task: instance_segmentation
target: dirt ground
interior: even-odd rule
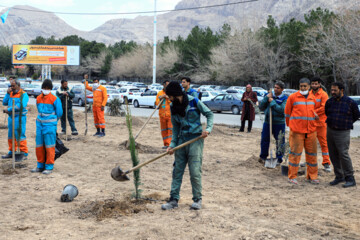
[[[119,164],[125,170],[131,168],[130,152],[121,144],[127,139],[128,135],[124,117],[106,117],[107,135],[100,139],[92,136],[95,132],[91,113],[89,120],[89,135],[84,137],[84,113],[75,112],[76,125],[81,136],[74,137],[65,144],[71,150],[56,161],[53,174],[48,176],[28,171],[36,166],[35,147],[35,123],[36,111],[33,105],[28,115],[27,134],[29,150],[29,159],[17,165],[16,172],[11,171],[11,160],[0,160],[0,239],[188,239],[360,239],[360,191],[356,188],[344,189],[340,186],[330,187],[328,183],[334,178],[334,174],[320,170],[320,185],[315,186],[305,182],[305,176],[299,176],[299,186],[289,185],[286,177],[282,176],[279,168],[272,170],[266,169],[256,161],[260,148],[260,130],[255,130],[251,133],[239,133],[237,129],[216,125],[213,132],[205,141],[203,164],[203,210],[195,211],[188,209],[192,202],[191,187],[187,169],[184,177],[179,208],[169,211],[162,211],[160,207],[168,198],[170,189],[173,156],[167,156],[141,169],[143,195],[144,199],[138,202],[131,199],[134,188],[133,182],[116,182],[110,176],[111,169]],[[158,119],[153,119],[136,141],[142,145],[139,151],[140,161],[146,161],[163,152]],[[352,139],[350,152],[356,172],[355,176],[360,182],[360,139]],[[73,202],[67,203],[60,202],[61,192],[66,184],[73,184],[79,188],[79,194]],[[0,155],[7,152],[7,129],[0,129]],[[145,120],[144,118],[134,118],[134,134],[138,131]]]

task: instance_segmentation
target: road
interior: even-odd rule
[[[225,124],[227,125],[239,127],[240,125],[240,116],[242,115],[234,115],[230,112],[226,112],[222,113],[214,113],[214,123],[219,124]],[[148,117],[154,110],[155,109],[144,107],[138,108],[134,108],[131,104],[130,109],[133,116],[144,117]],[[360,137],[360,121],[357,121],[354,125],[354,130],[351,131],[351,137]],[[261,129],[263,124],[261,120],[259,115],[256,115],[256,119],[253,123],[253,127]],[[35,104],[35,99],[30,97],[29,104]],[[72,108],[80,110],[83,110],[83,107],[75,106]],[[201,120],[202,122],[206,122],[206,118],[202,116]],[[156,112],[153,117],[154,117],[158,118],[158,114]]]

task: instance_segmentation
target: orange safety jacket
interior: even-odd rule
[[[171,101],[167,98],[165,98],[165,102],[164,100],[159,108],[159,117],[171,117],[171,113],[170,106]],[[159,97],[166,94],[164,90],[160,90],[162,91],[159,91],[156,97],[156,105],[158,105],[161,99]]]
[[[291,131],[299,133],[312,133],[316,131],[315,116],[314,112],[315,110],[315,104],[316,100],[314,95],[310,91],[306,99],[299,91],[291,95],[290,95],[287,101],[285,109],[286,124],[289,126]]]
[[[319,116],[319,120],[316,121],[316,126],[321,127],[325,127],[326,125],[326,121],[327,117],[325,114],[325,106],[326,102],[328,99],[329,98],[327,93],[321,88],[320,87],[317,93],[312,92],[314,95],[316,100],[315,107],[315,111],[318,116]]]
[[[98,107],[104,106],[105,108],[107,101],[108,97],[106,88],[100,84],[98,88],[94,89],[93,87],[89,86],[87,80],[86,83],[86,89],[93,92],[93,106]]]

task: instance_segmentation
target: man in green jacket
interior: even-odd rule
[[[264,111],[265,115],[265,119],[261,136],[261,151],[260,155],[259,162],[264,163],[269,155],[270,135],[270,123],[269,119],[270,107],[272,111],[272,133],[276,141],[276,149],[278,150],[278,138],[280,131],[283,134],[282,143],[285,144],[285,116],[284,112],[287,100],[287,96],[282,93],[285,85],[282,81],[276,81],[273,92],[268,94],[260,103],[259,107],[261,111]],[[276,156],[278,160],[278,164],[282,163],[283,152],[281,151],[276,151]],[[283,147],[281,145],[281,150]]]
[[[73,117],[72,103],[72,99],[75,97],[75,93],[70,89],[69,89],[67,80],[63,80],[62,79],[60,88],[57,90],[56,95],[61,101],[63,110],[63,114],[61,118],[61,126],[62,130],[61,133],[65,135],[66,121],[65,107],[66,105],[66,96],[67,98],[67,117],[71,128],[72,134],[73,135],[78,135],[78,134]]]
[[[183,176],[186,165],[189,165],[190,178],[192,187],[193,201],[194,201],[190,208],[196,210],[201,209],[202,195],[202,186],[201,182],[202,170],[202,161],[204,140],[210,133],[213,127],[213,113],[200,101],[192,96],[188,95],[182,91],[180,84],[176,82],[171,82],[166,89],[166,93],[171,101],[171,119],[173,126],[173,134],[171,144],[167,150],[170,155],[174,153],[173,148],[181,144],[200,136],[203,138],[185,147],[180,149],[175,152],[175,161],[173,171],[170,198],[169,202],[161,206],[164,211],[178,207],[178,202],[180,198],[180,190]],[[205,131],[203,131],[200,119],[201,114],[207,118],[207,125]]]

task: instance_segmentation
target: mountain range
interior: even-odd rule
[[[194,26],[209,27],[216,31],[225,23],[231,24],[232,29],[242,30],[247,28],[256,29],[265,25],[269,15],[271,15],[280,23],[288,20],[292,18],[303,19],[304,14],[317,7],[326,8],[334,12],[338,12],[344,9],[350,9],[359,8],[360,4],[360,0],[259,0],[254,2],[203,9],[170,12],[158,15],[157,24],[157,39],[163,39],[166,35],[173,39],[180,35],[186,37]],[[22,5],[18,5],[11,10],[5,24],[0,24],[0,45],[25,44],[38,36],[48,38],[52,36],[60,38],[70,35],[77,35],[85,39],[111,44],[123,40],[129,41],[132,40],[139,43],[152,42],[153,36],[153,17],[149,16],[139,16],[133,19],[116,19],[110,20],[92,31],[81,31],[72,27],[56,15],[51,13],[37,13],[15,9],[14,8],[18,8],[30,10],[40,10],[30,6]],[[201,6],[205,6],[237,2],[237,0],[183,0],[176,5],[176,10]]]

